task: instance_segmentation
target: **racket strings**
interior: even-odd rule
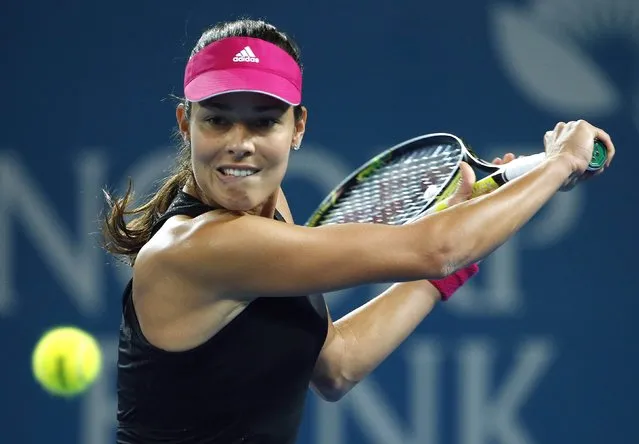
[[[452,176],[457,169],[461,158],[461,150],[457,145],[441,145],[424,147],[401,154],[373,172],[365,179],[345,191],[322,218],[321,225],[352,222],[363,223],[378,223],[394,225],[400,225],[421,213],[449,182]]]

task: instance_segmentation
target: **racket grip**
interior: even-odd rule
[[[505,165],[503,170],[478,181],[474,184],[472,194],[473,198],[486,194],[495,190],[505,183],[515,179],[523,175],[543,162],[545,158],[545,153],[538,153],[533,155],[521,157],[513,160]]]
[[[472,198],[486,194],[495,190],[505,183],[520,177],[540,164],[545,160],[546,156],[545,152],[535,154],[518,158],[513,160],[504,166],[503,170],[478,181],[473,185]],[[588,168],[591,171],[595,171],[603,167],[607,159],[607,151],[604,145],[597,139],[594,144],[593,156]],[[447,209],[448,207],[447,199],[438,203],[429,211],[425,214],[429,214]]]
[[[541,163],[545,159],[546,155],[544,152],[516,159],[505,165],[504,176],[508,182],[526,173]],[[607,151],[603,143],[598,140],[596,140],[594,144],[592,158],[587,169],[591,171],[597,170],[603,167],[607,159]]]
[[[545,153],[538,153],[533,155],[527,156],[512,160],[510,163],[506,164],[503,174],[507,182],[510,181],[521,176],[534,168],[543,162],[546,156]]]
[[[595,140],[592,158],[587,169],[589,171],[596,171],[602,168],[605,164],[607,160],[607,150],[604,144],[600,140]]]

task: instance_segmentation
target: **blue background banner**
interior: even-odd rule
[[[4,5],[0,20],[3,99],[0,150],[0,339],[4,352],[0,406],[0,443],[113,443],[115,418],[115,364],[121,293],[130,273],[98,248],[98,218],[103,207],[101,187],[122,188],[131,176],[139,193],[149,192],[172,162],[175,122],[173,94],[180,95],[184,63],[201,32],[214,22],[245,16],[267,19],[291,34],[301,46],[305,68],[304,102],[309,108],[308,130],[301,150],[292,154],[290,170],[284,185],[295,217],[303,222],[330,188],[371,155],[405,139],[431,132],[452,132],[467,139],[486,159],[509,151],[525,155],[543,150],[543,134],[558,122],[585,118],[609,131],[619,152],[611,170],[569,193],[559,194],[517,235],[484,262],[481,273],[449,303],[437,307],[412,336],[371,375],[339,403],[325,403],[311,393],[298,442],[303,444],[414,443],[499,444],[639,443],[636,425],[639,374],[636,275],[631,260],[639,244],[634,216],[638,198],[635,162],[639,123],[639,4],[633,0],[493,0],[434,2],[372,0],[365,2],[234,1],[222,2],[111,1],[101,2],[23,0]],[[68,400],[53,398],[38,387],[30,373],[30,352],[43,331],[57,324],[74,324],[100,337],[106,360],[103,376],[84,397]],[[370,286],[327,295],[335,319],[367,301],[385,286]]]

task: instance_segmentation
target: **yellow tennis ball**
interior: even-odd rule
[[[53,328],[46,332],[36,344],[32,357],[32,368],[35,378],[43,388],[53,395],[70,397],[82,393],[96,380],[100,373],[102,364],[102,354],[97,340],[90,334],[76,327],[66,326]]]

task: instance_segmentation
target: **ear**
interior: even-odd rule
[[[180,103],[176,109],[176,118],[179,131],[184,141],[187,142],[190,140],[190,123],[184,103]]]
[[[292,141],[291,146],[300,146],[305,132],[308,113],[306,107],[302,106],[301,109],[301,114],[300,118],[296,120],[295,124],[295,128]]]

